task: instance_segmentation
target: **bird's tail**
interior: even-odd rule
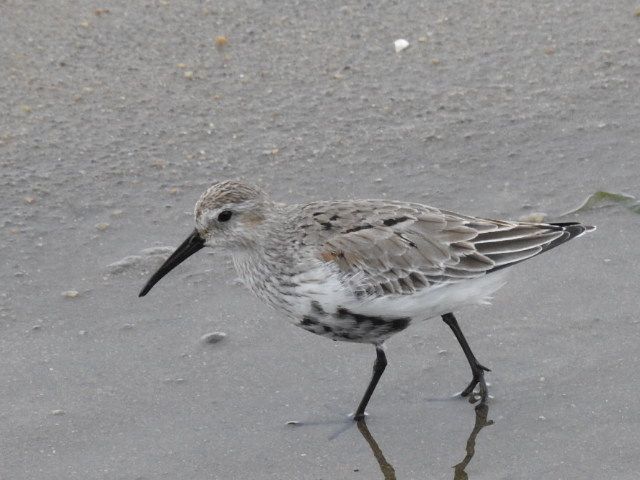
[[[548,244],[543,247],[542,252],[553,248],[574,238],[576,238],[588,232],[596,230],[596,226],[589,226],[581,224],[577,222],[567,222],[563,223],[549,223],[548,225],[555,227],[562,230],[563,234]]]
[[[519,229],[534,231],[525,237],[527,241],[524,249],[520,243],[521,238],[517,238],[513,241],[509,239],[487,240],[496,232],[489,232],[478,235],[476,241],[483,248],[480,252],[495,262],[495,266],[486,273],[490,273],[520,262],[556,247],[587,232],[595,230],[594,226],[587,226],[576,222],[556,223],[530,223],[524,222],[517,225],[512,231]],[[508,247],[513,243],[512,249]]]

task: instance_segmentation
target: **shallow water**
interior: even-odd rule
[[[516,267],[491,306],[455,312],[478,359],[492,369],[487,424],[466,400],[450,397],[469,382],[468,366],[450,330],[438,319],[415,325],[388,341],[388,367],[370,403],[366,431],[347,419],[366,387],[375,355],[371,346],[329,342],[292,326],[250,296],[238,282],[224,252],[201,252],[169,275],[143,300],[136,296],[149,274],[193,228],[192,206],[204,188],[222,178],[242,178],[261,185],[285,202],[332,198],[383,197],[422,202],[469,214],[513,218],[545,211],[553,220],[599,190],[639,195],[638,142],[640,71],[636,5],[630,2],[536,2],[534,7],[506,0],[475,5],[459,2],[269,6],[250,0],[246,2],[109,2],[108,6],[46,1],[3,2],[0,6],[0,160],[1,164],[0,295],[0,479],[294,478],[299,479],[536,479],[635,478],[640,468],[637,367],[640,356],[638,306],[640,216],[622,205],[599,206],[562,218],[598,225],[597,231]],[[396,55],[392,41],[403,36],[412,46]],[[216,344],[201,340],[212,331],[227,334]],[[225,34],[230,43],[217,48],[212,39]]]

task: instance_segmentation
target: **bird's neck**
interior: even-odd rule
[[[251,244],[238,248],[234,248],[231,253],[236,272],[246,286],[260,296],[259,291],[264,290],[269,284],[275,282],[274,273],[286,270],[285,265],[290,260],[282,249],[278,248],[279,240],[278,232],[273,232],[260,244]]]

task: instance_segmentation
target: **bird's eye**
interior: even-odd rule
[[[225,222],[229,220],[232,216],[232,212],[228,210],[224,210],[218,215],[217,219],[221,222]]]

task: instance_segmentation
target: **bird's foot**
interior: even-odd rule
[[[488,391],[484,375],[484,371],[490,372],[491,370],[480,364],[476,364],[476,368],[473,369],[473,376],[472,380],[469,384],[460,394],[460,396],[465,397],[470,396],[474,391],[477,385],[478,387],[478,393],[480,400],[480,405],[486,404],[488,396]],[[472,395],[469,400],[472,404],[477,401],[476,395]]]
[[[369,414],[365,412],[357,412],[348,416],[352,417],[353,421],[358,422],[365,420],[366,418]]]

